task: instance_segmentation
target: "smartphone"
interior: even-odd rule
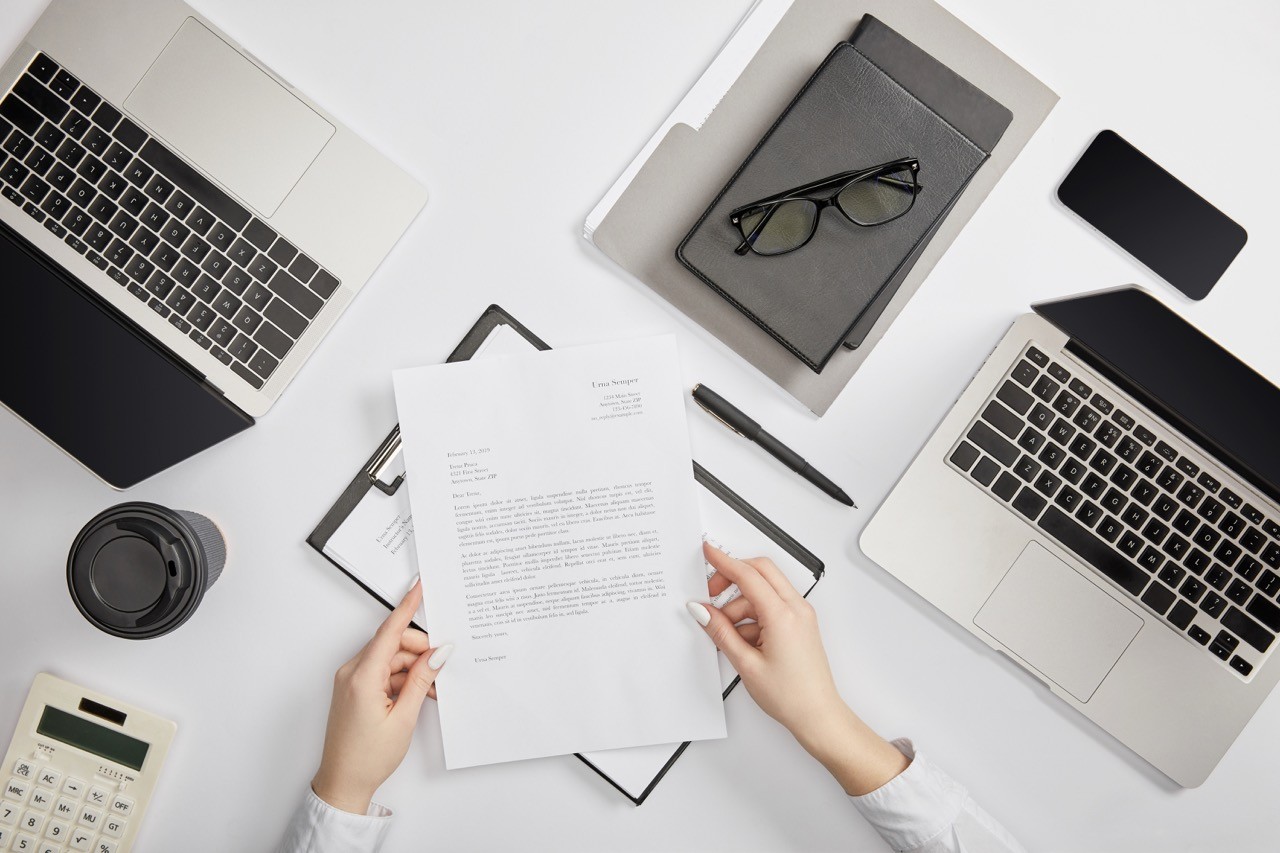
[[[1058,188],[1057,196],[1063,204],[1160,277],[1193,300],[1204,299],[1248,240],[1246,230],[1110,129],[1099,133]]]

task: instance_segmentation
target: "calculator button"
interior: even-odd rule
[[[93,848],[94,853],[117,853],[118,848],[116,843],[105,839],[100,839]]]
[[[12,778],[5,787],[4,798],[21,803],[25,801],[29,789],[28,785],[18,778]]]
[[[30,780],[34,777],[36,770],[34,764],[27,760],[20,760],[15,763],[14,772],[15,776]]]
[[[0,825],[13,825],[17,823],[19,815],[19,806],[10,802],[0,802]]]
[[[48,842],[44,842],[38,849],[38,853],[64,853],[64,848]]]
[[[38,840],[30,835],[20,833],[16,835],[11,851],[19,851],[22,853],[37,853],[38,845]]]
[[[12,837],[13,831],[2,826],[0,826],[0,850],[3,850],[10,839]]]
[[[121,815],[128,816],[132,813],[135,803],[131,798],[122,795],[118,795],[111,799],[111,810]]]
[[[58,783],[61,779],[62,775],[60,771],[47,767],[41,767],[38,772],[38,784],[51,788],[56,788]]]
[[[79,798],[83,796],[85,783],[77,779],[69,777],[63,785],[63,791],[68,795]]]
[[[110,792],[94,785],[89,791],[87,802],[94,806],[106,807],[109,801],[110,796]]]
[[[70,833],[70,845],[72,849],[79,851],[87,851],[91,849],[93,836],[93,832],[88,832],[82,829],[73,829]]]
[[[19,825],[19,829],[39,835],[44,826],[46,820],[45,816],[34,811],[28,810],[24,814]]]
[[[46,837],[53,840],[60,842],[68,837],[71,831],[70,824],[64,821],[55,820],[51,820],[46,830]]]
[[[54,816],[69,820],[74,819],[78,805],[73,801],[66,798],[59,798],[54,808]]]
[[[83,826],[93,829],[95,829],[100,825],[103,813],[99,810],[87,805],[81,809],[79,817],[79,823]]]
[[[54,792],[48,789],[42,788],[38,788],[33,791],[31,797],[30,806],[41,811],[48,812],[52,805],[54,796]]]
[[[103,825],[103,833],[114,838],[120,838],[124,834],[127,823],[125,820],[119,817],[108,815],[105,819]]]

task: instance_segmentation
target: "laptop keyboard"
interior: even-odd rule
[[[296,248],[204,176],[45,55],[39,54],[0,104],[0,193],[233,371],[256,390],[261,388],[340,284],[338,279]]]
[[[1153,420],[1144,424],[1112,403],[1123,398],[1075,365],[1065,366],[1031,345],[1019,357],[949,455],[949,461],[972,481],[1112,582],[1172,628],[1245,679],[1262,663],[1280,631],[1280,523],[1259,509],[1260,499],[1243,496],[1224,484],[1233,478],[1192,451],[1176,434]]]

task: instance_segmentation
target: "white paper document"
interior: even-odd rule
[[[433,644],[454,643],[456,650],[439,678],[439,703],[446,767],[454,768],[568,753],[724,737],[725,727],[716,651],[684,608],[686,600],[706,600],[700,525],[674,337],[663,337],[397,371],[394,378],[413,515],[419,532],[416,544]]]

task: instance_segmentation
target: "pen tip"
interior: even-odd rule
[[[857,508],[853,500],[841,489],[835,496],[838,501],[850,507]]]

